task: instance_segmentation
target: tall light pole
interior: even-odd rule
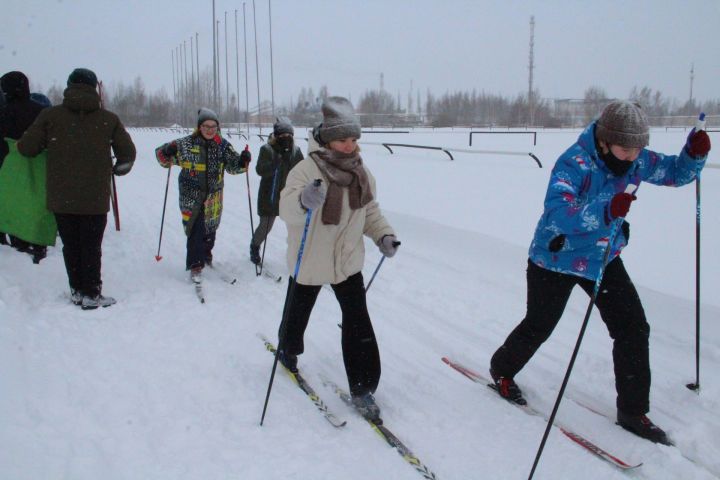
[[[528,99],[529,121],[530,126],[534,125],[534,101],[533,82],[534,60],[534,29],[535,25],[534,16],[531,16],[530,21],[530,33],[529,56],[529,76]]]
[[[272,23],[271,4],[271,0],[268,0],[269,16],[269,27],[270,49],[270,56],[271,78],[271,102],[273,121],[275,117],[274,89],[274,83],[273,60],[272,33]]]
[[[217,58],[216,49],[216,25],[215,4],[215,0],[213,0],[213,5],[212,9],[213,17],[212,21],[213,41],[213,106],[217,105],[217,92],[218,88],[217,81],[217,67],[216,62]]]
[[[234,10],[235,32],[235,39],[236,61],[236,98],[238,129],[238,133],[240,130],[240,125],[239,127],[240,119],[240,107],[239,74],[239,58],[238,35],[238,21],[237,16],[238,10],[236,9]]]
[[[225,62],[226,84],[226,109],[229,109],[230,104],[229,85],[229,72],[228,53],[228,49],[227,26],[227,10],[224,13],[225,26],[224,24],[225,40]]]

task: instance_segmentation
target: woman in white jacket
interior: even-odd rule
[[[287,225],[288,235],[287,263],[290,271],[294,272],[308,212],[312,211],[297,278],[290,277],[286,304],[279,335],[279,361],[291,371],[297,372],[297,356],[304,351],[303,336],[314,304],[322,284],[330,284],[342,309],[342,341],[343,357],[351,395],[356,408],[369,420],[378,420],[380,413],[373,396],[380,379],[380,361],[378,348],[367,308],[362,270],[365,252],[362,234],[371,238],[385,256],[393,257],[399,244],[392,228],[383,216],[376,199],[375,179],[363,163],[357,141],[361,135],[360,124],[349,101],[341,97],[330,97],[322,104],[323,122],[315,128],[309,142],[308,157],[291,170],[280,198],[280,216]]]

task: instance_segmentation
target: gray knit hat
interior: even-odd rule
[[[198,110],[198,115],[197,124],[198,128],[204,121],[209,120],[214,120],[219,126],[219,120],[217,114],[212,110],[208,108],[203,107]]]
[[[615,101],[606,106],[596,124],[596,138],[612,145],[616,145],[624,147],[634,147],[643,148],[649,144],[649,129],[647,116],[638,103],[626,101]]]
[[[282,116],[276,118],[276,121],[273,126],[273,133],[276,138],[282,134],[287,134],[294,135],[294,129],[292,125],[291,121],[288,117]]]
[[[322,143],[327,144],[332,141],[352,137],[358,139],[361,137],[361,126],[350,101],[343,97],[329,97],[322,103],[323,123],[319,125],[318,130]]]

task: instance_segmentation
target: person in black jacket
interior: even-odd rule
[[[304,158],[300,148],[294,144],[294,129],[289,118],[285,117],[278,117],[273,127],[273,133],[269,136],[266,144],[261,147],[256,168],[257,174],[261,176],[257,200],[257,209],[260,221],[253,235],[250,246],[250,257],[252,262],[257,265],[261,263],[260,248],[272,228],[275,219],[279,213],[279,205],[280,193],[284,187],[289,171]]]
[[[31,98],[28,78],[24,73],[17,71],[11,71],[0,77],[0,87],[4,93],[6,105],[0,107],[0,169],[9,150],[8,145],[4,138],[10,138],[17,141],[45,107]],[[20,252],[24,252],[33,256],[33,262],[37,263],[47,255],[47,248],[43,245],[36,245],[9,234],[10,244]],[[6,234],[0,231],[0,244],[7,244]]]

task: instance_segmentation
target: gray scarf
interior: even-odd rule
[[[322,223],[328,225],[339,225],[342,210],[343,186],[348,188],[350,209],[355,210],[363,207],[373,200],[367,173],[364,168],[361,156],[358,151],[348,154],[341,153],[330,149],[323,149],[312,153],[311,156],[321,171],[328,179],[329,183],[323,208]]]

